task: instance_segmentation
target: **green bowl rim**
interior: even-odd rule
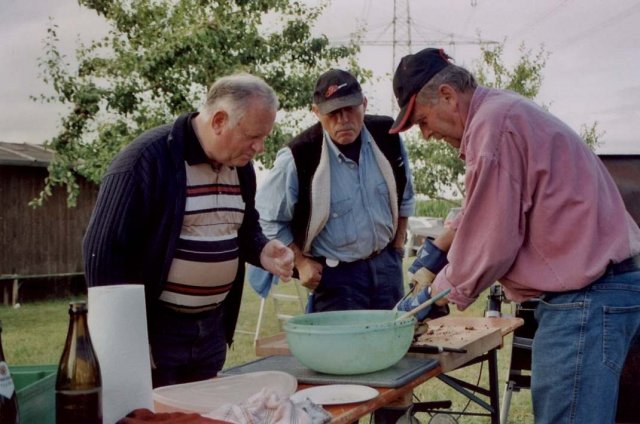
[[[313,313],[294,316],[285,322],[283,328],[288,333],[332,334],[343,334],[364,333],[382,331],[397,328],[413,327],[415,323],[416,318],[411,316],[400,321],[391,320],[380,322],[372,322],[362,327],[354,328],[353,324],[338,325],[334,324],[327,325],[317,324],[310,325],[297,323],[295,319],[307,319]],[[355,310],[351,311],[333,311],[314,313],[316,314],[324,314],[328,315],[333,314],[338,315],[346,312],[363,315],[374,313],[385,312],[389,313],[394,312],[396,317],[400,315],[400,311],[382,310]]]

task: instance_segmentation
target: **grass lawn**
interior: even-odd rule
[[[51,364],[57,363],[61,354],[68,326],[68,304],[73,298],[52,301],[27,303],[16,309],[0,305],[0,318],[3,324],[2,340],[7,361],[10,367],[16,365]],[[255,329],[260,303],[260,297],[247,285],[245,289],[235,342],[227,357],[226,367],[237,365],[257,358],[254,350],[252,333]],[[440,400],[449,399],[453,401],[453,410],[460,411],[467,406],[467,399],[435,379],[418,387],[414,393],[419,400]],[[518,424],[532,423],[530,391],[524,390],[513,395],[509,417],[509,423]],[[488,367],[482,368],[479,364],[451,373],[451,375],[475,384],[479,379],[486,384],[488,380]],[[272,300],[267,300],[260,334],[264,336],[272,335],[280,331]],[[499,351],[500,402],[504,388],[504,382],[507,376],[511,349],[511,337],[506,339],[504,348]],[[481,296],[477,302],[464,312],[452,311],[452,315],[483,316],[486,296]],[[489,419],[485,417],[460,417],[458,423],[488,423]],[[284,293],[295,294],[294,284],[281,284],[277,291]],[[299,313],[299,306],[295,304],[282,306],[283,312]],[[472,404],[467,407],[468,412],[485,412],[480,408]],[[418,414],[417,419],[426,424],[430,417],[425,414]],[[503,305],[503,313],[509,313],[510,305]],[[367,418],[361,423],[369,422]]]

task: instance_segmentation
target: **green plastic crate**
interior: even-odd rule
[[[57,369],[57,365],[29,365],[27,366],[10,366],[10,370],[16,389],[21,424],[55,424],[55,384]]]

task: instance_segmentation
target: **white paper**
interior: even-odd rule
[[[92,287],[88,289],[88,320],[90,335],[100,364],[102,383],[103,424],[113,424],[135,409],[142,408],[153,410],[153,396],[144,289],[142,285],[115,285],[111,286]]]

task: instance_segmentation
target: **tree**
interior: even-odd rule
[[[597,120],[590,125],[583,124],[581,127],[580,133],[583,139],[588,146],[593,150],[594,150],[601,145],[603,136],[605,135],[605,132],[599,130]]]
[[[411,162],[416,192],[434,199],[446,200],[455,205],[459,205],[460,199],[464,197],[463,177],[464,173],[464,163],[458,156],[458,151],[442,140],[425,142],[418,133],[414,132],[407,135],[407,146]],[[535,54],[523,44],[519,47],[520,55],[512,69],[506,66],[503,59],[504,43],[494,45],[481,45],[481,57],[473,72],[479,84],[484,86],[511,90],[531,99],[536,98],[543,81],[542,75],[549,53],[542,48]],[[603,133],[598,132],[597,122],[589,126],[583,125],[581,129],[582,138],[593,149],[598,145]]]
[[[144,130],[172,121],[176,115],[196,109],[210,84],[220,76],[239,71],[246,71],[263,77],[278,93],[283,111],[294,111],[308,106],[313,85],[319,73],[336,64],[347,67],[364,79],[369,75],[356,65],[355,56],[360,49],[355,40],[344,46],[330,46],[326,36],[312,36],[311,27],[326,5],[311,8],[290,0],[219,0],[214,2],[202,0],[79,0],[80,5],[93,10],[110,24],[108,35],[87,45],[80,44],[75,53],[77,65],[70,66],[58,48],[57,25],[50,25],[45,42],[45,54],[39,59],[43,80],[52,86],[55,94],[39,96],[41,101],[61,103],[68,106],[68,112],[61,119],[61,131],[45,144],[56,153],[40,197],[31,203],[40,205],[56,185],[66,187],[69,205],[74,205],[78,191],[77,176],[81,175],[97,183],[115,154]],[[288,137],[286,124],[275,129],[267,144],[267,152],[261,159],[270,165],[278,149]]]

